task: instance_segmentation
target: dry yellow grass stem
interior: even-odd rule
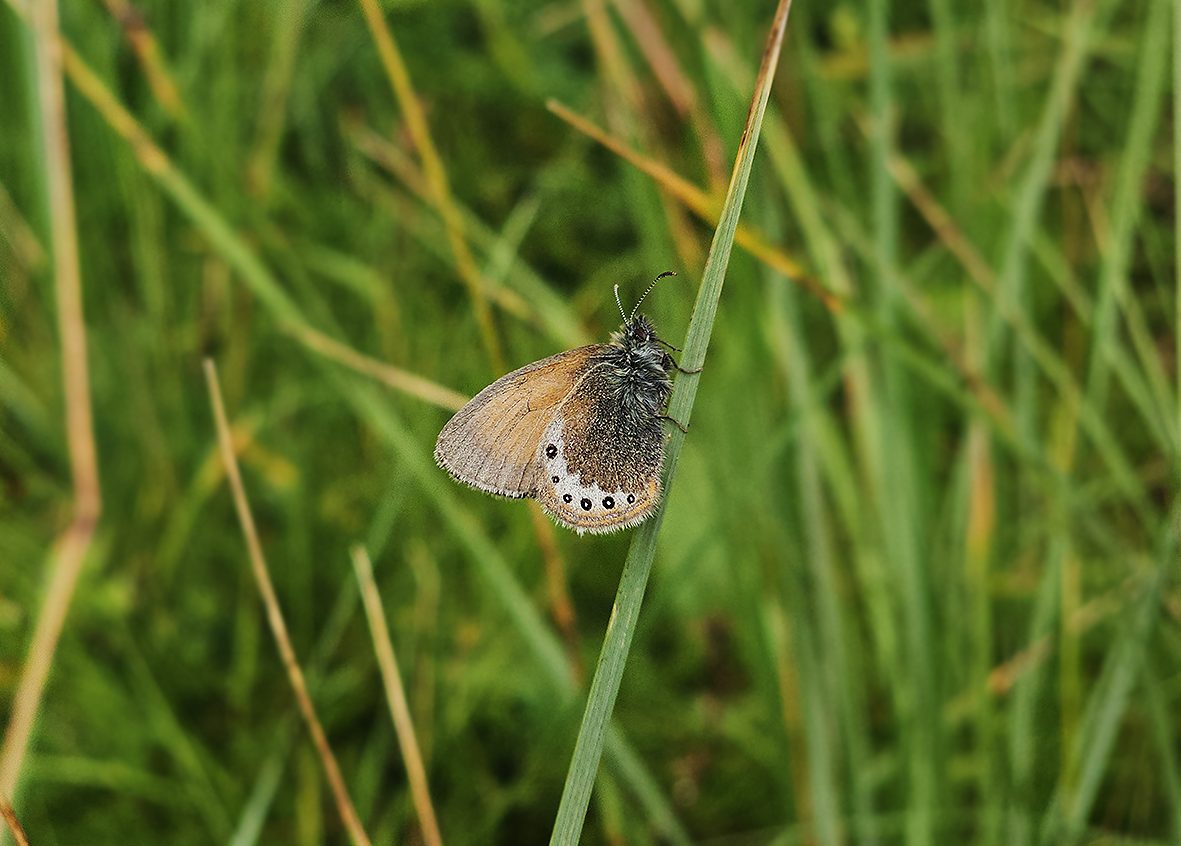
[[[507,369],[486,294],[487,284],[478,268],[465,236],[460,212],[452,198],[446,169],[434,143],[422,104],[415,91],[400,51],[376,0],[359,0],[363,12],[406,123],[407,128],[420,159],[431,201],[442,219],[457,271],[467,287],[493,371],[499,375]],[[557,551],[552,528],[543,520],[535,520],[534,524],[539,544],[547,561],[547,572],[552,579],[557,573],[561,575],[562,583],[560,587],[551,586],[551,596],[565,593],[564,563]],[[560,616],[560,609],[555,608],[556,616]]]
[[[246,541],[253,571],[273,634],[298,704],[320,759],[342,821],[353,843],[362,846],[370,846],[370,841],[360,822],[335,758],[310,698],[303,673],[298,663],[268,570],[239,471],[230,428],[226,414],[214,363],[206,358],[204,365],[217,431],[218,440],[235,505]]]
[[[29,846],[29,842],[26,834],[10,804],[0,795],[0,814],[3,818],[9,831],[13,837],[17,846]]]
[[[682,68],[676,53],[660,27],[659,21],[645,3],[628,0],[613,0],[613,5],[623,23],[632,35],[633,42],[644,57],[668,99],[678,114],[689,119],[698,137],[710,185],[724,191],[728,175],[725,146],[720,134],[701,103],[694,85]]]
[[[358,372],[371,377],[391,387],[448,410],[458,410],[468,401],[466,396],[413,373],[364,355],[348,346],[306,326],[298,326],[290,330],[293,335],[310,349]]]
[[[103,0],[109,13],[121,27],[137,58],[157,102],[175,119],[182,120],[186,118],[186,111],[178,89],[165,63],[156,38],[148,26],[143,14],[127,0]]]
[[[362,124],[355,123],[346,126],[347,135],[357,150],[373,162],[391,174],[415,196],[435,209],[430,188],[424,176],[413,163],[410,157],[383,135]],[[527,300],[524,296],[502,284],[493,284],[485,277],[481,277],[481,284],[486,295],[504,311],[522,320],[539,319],[538,304]]]
[[[101,512],[101,497],[93,427],[74,200],[62,74],[62,44],[58,30],[57,0],[44,0],[36,5],[32,21],[36,51],[39,103],[45,149],[45,158],[59,332],[62,346],[62,371],[67,438],[73,487],[73,513],[69,524],[53,545],[51,579],[16,692],[0,756],[0,796],[14,796],[21,767],[68,610]]]
[[[550,614],[562,637],[567,658],[575,681],[580,685],[585,681],[585,671],[579,647],[579,637],[576,614],[570,597],[565,565],[560,553],[553,523],[547,517],[536,500],[531,500],[529,509],[533,527],[539,543],[544,563]]]
[[[442,840],[429,792],[428,781],[412,720],[392,641],[378,590],[374,580],[370,558],[364,546],[356,545],[350,551],[365,609],[390,711],[411,789],[413,800],[426,846],[442,846]]]
[[[311,349],[399,390],[445,408],[457,408],[456,402],[463,403],[461,395],[426,379],[367,356],[311,328],[302,317],[294,312],[281,292],[271,290],[269,273],[266,287],[258,288],[257,278],[262,271],[255,257],[241,252],[241,242],[225,221],[202,211],[202,223],[207,227],[212,225],[223,237],[220,246],[224,252],[229,244],[230,252],[226,255],[247,280],[256,279],[255,291],[263,298],[278,304],[275,310],[283,328]],[[129,144],[141,166],[158,180],[163,188],[188,212],[205,208],[205,201],[131,113],[123,106],[102,81],[64,39],[59,40],[64,71],[80,94],[93,105],[110,127]],[[20,0],[4,0],[20,17],[28,17],[28,10]]]
[[[547,103],[547,109],[576,129],[611,151],[650,177],[664,190],[709,224],[716,225],[720,215],[720,201],[712,197],[703,190],[662,164],[642,155],[552,98]],[[816,296],[833,312],[843,309],[843,298],[835,292],[830,291],[809,275],[803,266],[782,250],[768,242],[765,237],[748,226],[739,224],[734,241],[749,253],[803,286],[807,290]]]
[[[423,107],[416,93],[398,46],[383,16],[377,0],[359,0],[362,9],[405,120],[408,131],[419,155],[435,206],[443,220],[457,271],[467,287],[474,308],[484,344],[493,367],[497,373],[504,371],[504,359],[484,289],[485,285],[464,235],[462,220],[452,200],[447,173],[433,140]]]

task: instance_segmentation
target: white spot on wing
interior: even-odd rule
[[[539,446],[540,457],[545,463],[545,476],[542,483],[552,487],[560,507],[568,508],[570,513],[559,518],[580,533],[584,531],[611,531],[632,526],[646,518],[651,511],[647,511],[635,518],[615,524],[603,525],[601,521],[604,517],[628,510],[627,498],[630,492],[621,490],[604,490],[596,483],[589,485],[582,484],[580,477],[569,469],[564,453],[564,442],[562,438],[563,419],[559,415],[545,431]],[[557,446],[557,454],[552,458],[547,457],[545,451],[550,444]],[[611,510],[603,506],[603,500],[609,496],[615,501]],[[580,502],[588,498],[592,504],[589,510],[582,509]],[[580,518],[585,517],[589,525],[580,525]],[[565,495],[571,497],[569,504],[564,501]],[[558,480],[557,484],[552,481],[555,476]],[[591,526],[591,518],[597,518]]]

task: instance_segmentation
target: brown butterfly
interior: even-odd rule
[[[473,398],[442,428],[434,452],[436,462],[458,480],[487,493],[510,498],[536,497],[544,510],[558,523],[579,532],[603,533],[633,527],[654,513],[660,501],[664,443],[661,424],[671,389],[671,371],[680,368],[663,347],[673,348],[658,337],[649,319],[637,313],[639,305],[660,279],[676,274],[667,271],[656,278],[629,315],[625,315],[615,286],[616,299],[625,322],[608,343],[582,346],[525,366],[498,379]]]

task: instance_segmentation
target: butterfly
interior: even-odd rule
[[[577,532],[604,533],[633,527],[654,514],[661,500],[660,477],[664,459],[664,412],[672,387],[672,370],[682,370],[665,348],[676,349],[659,338],[650,320],[637,312],[640,304],[660,279],[677,274],[665,271],[651,283],[629,315],[625,314],[615,285],[615,298],[624,322],[607,343],[582,346],[530,364],[505,375],[482,390],[449,420],[438,436],[434,454],[436,462],[458,481],[490,494],[510,498],[535,498],[554,521]]]

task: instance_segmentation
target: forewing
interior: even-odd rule
[[[576,386],[542,434],[540,445],[544,464],[536,495],[544,509],[559,523],[579,532],[604,533],[629,528],[652,516],[660,503],[664,437],[659,418],[627,415],[608,386],[604,374],[592,369]]]
[[[529,364],[498,379],[479,393],[444,426],[438,438],[434,453],[437,463],[458,480],[485,492],[517,499],[536,495],[545,456],[539,445],[543,434],[554,418],[557,409],[570,394],[588,367],[588,361],[601,346],[592,345],[578,348]]]

